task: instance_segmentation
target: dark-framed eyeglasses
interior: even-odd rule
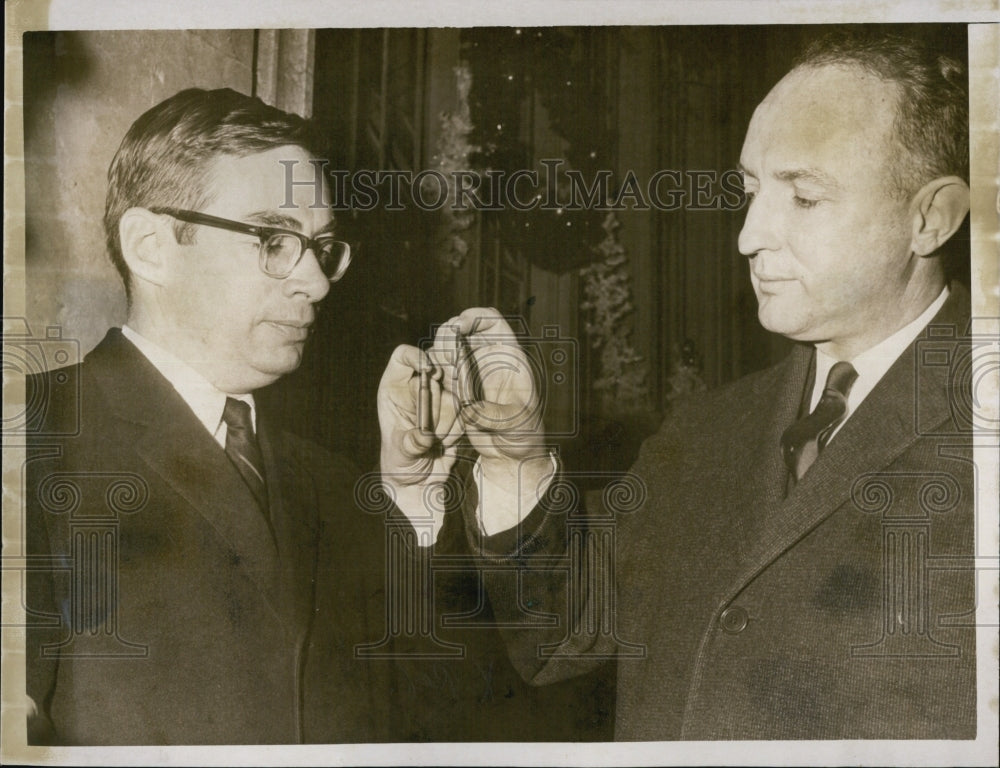
[[[313,238],[292,230],[230,220],[198,212],[168,207],[151,207],[150,212],[157,214],[164,214],[188,223],[207,226],[254,236],[260,240],[259,261],[260,269],[268,276],[278,279],[288,278],[307,250],[312,250],[321,269],[331,283],[339,280],[347,270],[351,260],[351,249],[348,243],[323,235]]]

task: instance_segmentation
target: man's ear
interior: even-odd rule
[[[164,283],[169,244],[176,242],[172,227],[172,220],[167,217],[155,214],[145,208],[133,207],[124,212],[119,223],[119,233],[122,255],[132,275],[136,278],[158,285]]]
[[[913,231],[911,250],[919,256],[927,256],[932,254],[950,238],[962,223],[970,208],[970,190],[965,181],[956,175],[938,178],[924,185],[913,198]]]

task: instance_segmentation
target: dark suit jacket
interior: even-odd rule
[[[269,489],[273,532],[226,455],[171,386],[116,328],[80,365],[31,378],[27,397],[41,416],[31,426],[26,499],[28,546],[36,567],[29,577],[28,692],[42,712],[29,729],[32,738],[66,744],[189,744],[383,740],[389,738],[385,671],[356,662],[352,646],[382,636],[382,521],[355,509],[352,494],[354,475],[348,464],[281,430],[261,414],[259,430]]]
[[[800,345],[782,364],[678,405],[672,418],[644,446],[626,494],[621,485],[588,500],[588,514],[574,504],[572,494],[556,483],[520,533],[517,562],[524,570],[519,596],[509,580],[494,579],[490,596],[496,612],[550,611],[570,618],[555,631],[507,631],[512,657],[525,675],[540,684],[585,669],[607,656],[618,656],[616,739],[974,738],[976,730],[973,543],[975,491],[969,425],[962,412],[968,401],[968,294],[958,287],[920,339],[904,353],[841,429],[804,478],[786,495],[787,472],[779,448],[780,435],[797,417],[812,364],[812,348]],[[568,540],[580,555],[568,590],[564,564],[539,557],[560,552]],[[508,543],[484,542],[497,563],[510,563]],[[590,540],[581,539],[579,520],[585,521]],[[614,589],[602,588],[613,572]]]

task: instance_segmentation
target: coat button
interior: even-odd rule
[[[730,606],[723,611],[719,618],[719,623],[724,631],[731,634],[738,634],[744,630],[748,624],[749,619],[746,610],[738,606]]]

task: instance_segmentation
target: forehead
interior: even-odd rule
[[[300,223],[304,231],[316,230],[328,224],[331,219],[328,190],[321,170],[309,161],[314,158],[299,146],[285,146],[245,156],[223,155],[213,159],[207,175],[208,198],[212,201],[205,207],[205,212],[232,218],[245,218],[250,214],[271,212],[292,218]]]
[[[881,173],[890,157],[898,94],[896,86],[851,65],[795,69],[779,82],[753,113],[740,161],[754,174],[779,173],[790,168],[814,167],[835,175],[848,174]]]

